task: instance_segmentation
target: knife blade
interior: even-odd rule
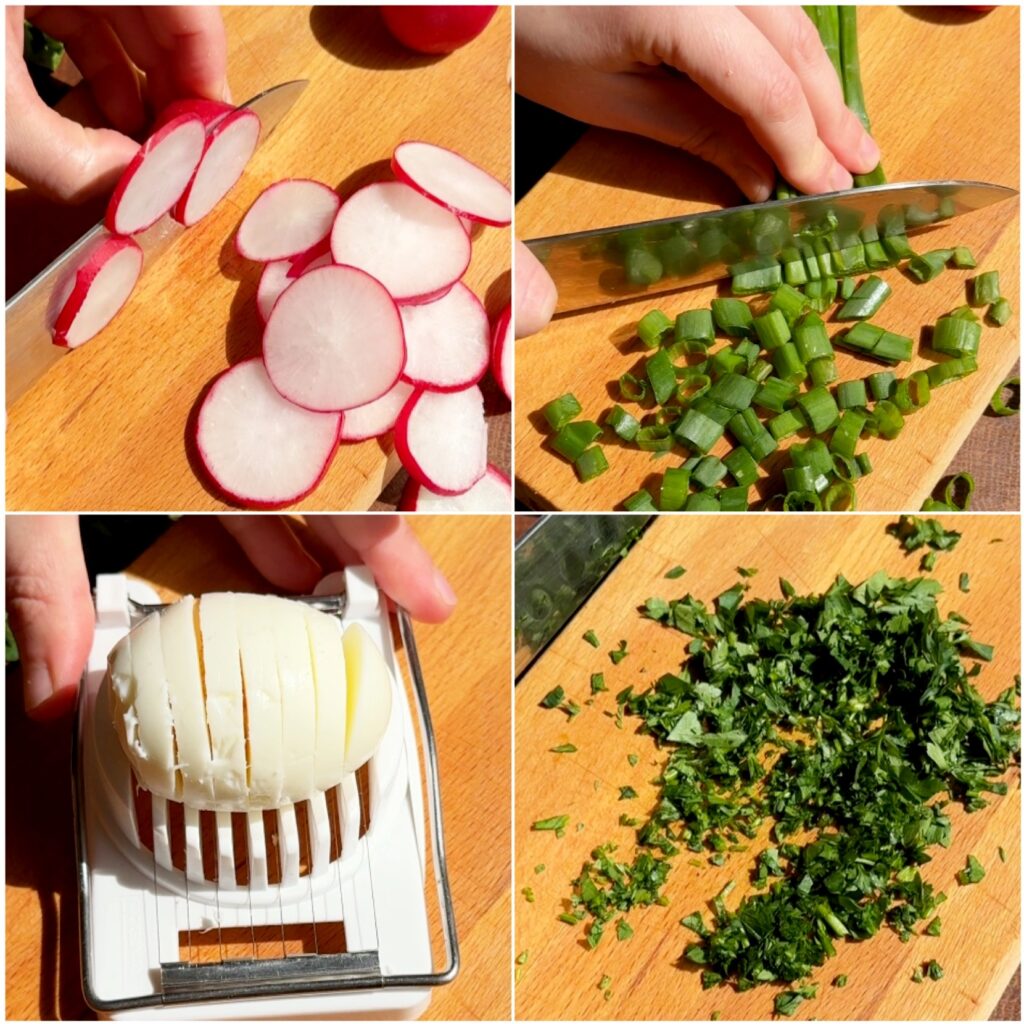
[[[71,350],[53,344],[50,336],[48,307],[53,293],[65,272],[72,271],[79,256],[105,229],[101,221],[59,256],[7,302],[5,312],[6,354],[6,402],[8,407],[30,388],[46,371]],[[258,149],[271,135],[308,84],[308,80],[296,80],[275,86],[256,95],[241,105],[254,111],[260,117],[261,128]],[[169,249],[186,229],[166,213],[153,226],[133,237],[144,251],[144,272]]]
[[[527,240],[526,244],[551,274],[559,294],[555,314],[577,311],[646,296],[652,296],[729,277],[729,265],[759,256],[778,256],[784,250],[815,238],[831,237],[842,246],[864,231],[884,234],[911,233],[1018,195],[1013,188],[983,182],[948,180],[889,184],[703,212],[688,215]]]

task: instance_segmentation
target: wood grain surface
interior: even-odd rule
[[[622,811],[643,820],[655,805],[657,776],[664,759],[649,736],[636,735],[637,721],[627,717],[622,732],[614,727],[615,693],[631,684],[642,690],[685,660],[684,637],[638,615],[637,608],[648,596],[711,598],[737,581],[736,565],[759,567],[749,593],[757,597],[778,596],[778,577],[786,576],[801,593],[824,590],[838,573],[857,581],[878,569],[901,575],[916,575],[920,554],[907,556],[884,531],[890,516],[769,516],[759,517],[663,517],[657,519],[523,679],[516,691],[516,827],[515,898],[516,951],[529,951],[515,990],[518,1019],[707,1019],[718,1010],[724,1019],[770,1019],[776,986],[740,994],[726,988],[703,992],[697,970],[677,963],[691,935],[677,924],[684,914],[700,909],[730,880],[738,881],[730,906],[750,889],[746,869],[769,840],[763,830],[748,854],[733,855],[723,867],[691,867],[683,855],[674,866],[665,890],[670,905],[631,912],[635,936],[620,943],[611,928],[594,951],[587,950],[580,931],[559,922],[574,878],[594,847],[609,840],[619,844],[619,859],[632,859],[633,830],[616,825]],[[804,1019],[982,1019],[989,1016],[1019,963],[1020,851],[1019,768],[1009,773],[1010,793],[974,815],[953,808],[953,844],[939,850],[921,873],[950,897],[941,909],[942,937],[919,937],[903,945],[889,928],[863,943],[839,943],[837,956],[813,974],[821,994],[798,1011]],[[988,699],[1010,684],[1020,665],[1019,521],[1015,516],[942,516],[943,524],[963,531],[954,552],[939,556],[935,577],[945,586],[939,608],[965,614],[975,636],[996,646],[995,660],[984,668],[976,685]],[[608,692],[570,721],[562,713],[539,708],[539,701],[556,684],[582,704],[593,672],[604,672]],[[959,887],[952,877],[973,851],[989,873],[979,886]],[[561,813],[571,818],[563,838],[529,829],[532,821]],[[935,957],[946,971],[941,982],[911,983],[914,966]],[[607,656],[625,638],[631,654],[615,667]],[[638,791],[639,800],[621,803],[618,787],[629,784]],[[577,754],[556,755],[549,748],[568,741],[578,746]],[[664,572],[679,563],[688,570],[680,580],[665,580]],[[603,974],[613,979],[607,1003],[597,986]],[[829,983],[839,972],[849,975],[848,987],[834,990]],[[592,628],[603,643],[598,651],[581,639]],[[970,594],[957,591],[961,571],[970,571]],[[536,902],[526,903],[520,891],[532,886]],[[631,752],[640,756],[636,768],[627,763]]]
[[[435,990],[428,1019],[504,1019],[510,1015],[509,964],[510,791],[508,777],[511,737],[508,684],[510,526],[509,517],[419,517],[413,526],[460,598],[454,615],[444,626],[417,626],[416,633],[438,746],[448,863],[462,954],[462,972],[451,985]],[[7,685],[6,1013],[8,1019],[77,1019],[90,1016],[81,994],[70,770],[70,723],[30,724],[21,710],[20,681],[11,669]],[[152,583],[167,600],[186,592],[231,589],[265,591],[265,585],[213,518],[185,518],[133,563],[130,572]]]
[[[889,181],[954,178],[977,179],[1017,187],[1019,180],[1019,8],[1005,6],[982,18],[927,8],[861,7],[861,63],[869,110]],[[572,466],[548,450],[536,415],[546,402],[569,390],[582,402],[584,418],[597,419],[616,401],[618,376],[640,364],[646,351],[633,337],[636,321],[655,305],[671,316],[687,308],[707,307],[717,288],[705,285],[673,295],[560,317],[538,335],[518,342],[515,433],[517,496],[537,508],[608,510],[642,486],[657,489],[663,469],[677,458],[652,462],[649,453],[608,444],[609,472],[581,486]],[[687,155],[641,138],[594,128],[517,205],[517,233],[525,239],[741,204],[743,198],[722,173]],[[980,371],[965,380],[935,392],[928,408],[910,418],[897,441],[870,440],[863,444],[876,470],[857,485],[859,509],[916,509],[941,476],[1019,354],[1019,317],[1005,327],[984,330]],[[970,215],[918,237],[915,244],[926,249],[964,243],[973,249],[982,268],[999,270],[1006,296],[1017,306],[1019,281],[1019,202],[1015,200]],[[965,271],[948,271],[929,285],[918,285],[901,272],[887,271],[894,292],[877,319],[891,330],[918,337],[923,326],[964,301]],[[839,380],[864,376],[880,367],[837,349]],[[931,361],[918,354],[900,373],[928,366]],[[1017,509],[1016,490],[1005,508]],[[720,455],[730,447],[724,440],[714,451]],[[979,97],[984,97],[985,115],[979,116]]]
[[[143,276],[127,307],[98,338],[65,357],[9,410],[7,442],[7,508],[21,510],[198,510],[224,507],[199,470],[190,434],[201,396],[212,379],[229,365],[259,353],[261,332],[254,296],[261,266],[241,259],[232,248],[235,228],[252,201],[272,181],[291,176],[319,178],[347,194],[386,174],[393,145],[405,138],[422,138],[454,148],[506,180],[510,174],[510,10],[502,7],[482,36],[443,60],[405,52],[386,32],[375,7],[224,7],[229,49],[229,80],[235,97],[243,100],[271,86],[300,77],[311,83],[226,199]],[[389,440],[343,445],[322,484],[297,508],[367,509],[400,467]],[[475,232],[473,259],[465,279],[494,317],[509,299],[510,232],[485,227]],[[64,212],[38,201],[8,178],[7,207],[23,235],[46,236],[42,225]],[[492,418],[508,413],[509,403],[493,389],[488,392],[488,413]],[[7,257],[18,259],[19,239],[8,234]],[[508,450],[491,456],[508,470]]]

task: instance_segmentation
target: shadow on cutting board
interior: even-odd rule
[[[313,7],[310,14],[310,27],[318,42],[329,52],[344,62],[360,67],[379,70],[397,70],[424,67],[435,63],[445,55],[417,54],[407,49],[390,35],[376,6],[318,6]]]

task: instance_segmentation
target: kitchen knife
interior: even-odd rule
[[[48,369],[71,350],[53,344],[50,333],[48,308],[55,286],[64,272],[73,268],[77,257],[105,228],[101,222],[86,233],[6,303],[6,401],[8,407],[33,385]],[[296,80],[279,85],[260,93],[240,106],[254,110],[261,120],[261,131],[258,145],[263,145],[309,83],[305,80]],[[144,273],[165,252],[170,248],[185,229],[167,213],[149,228],[134,237],[144,252]]]
[[[690,214],[683,216],[527,240],[526,244],[550,272],[558,292],[557,314],[619,302],[642,295],[651,296],[728,277],[730,265],[759,256],[778,257],[784,249],[817,238],[829,238],[843,245],[859,233],[877,231],[880,236],[916,232],[940,222],[1017,196],[1015,189],[988,183],[953,180],[889,184]]]

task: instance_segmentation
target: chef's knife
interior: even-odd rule
[[[71,350],[52,344],[48,322],[48,308],[54,288],[64,272],[73,268],[77,257],[105,228],[101,222],[85,234],[8,301],[6,308],[6,401],[8,407],[33,385],[48,369]],[[255,96],[242,105],[258,114],[261,124],[259,146],[270,136],[309,83],[305,80],[296,80],[278,85]],[[167,214],[145,231],[134,237],[144,252],[143,274],[149,270],[159,257],[170,248],[185,229]]]
[[[785,249],[817,237],[836,238],[841,246],[862,232],[878,231],[879,235],[913,233],[942,221],[1017,196],[1015,189],[983,182],[951,180],[890,184],[704,212],[684,216],[534,239],[525,243],[550,272],[558,291],[557,314],[585,309],[641,296],[655,295],[728,277],[730,265],[759,256],[779,256]]]

